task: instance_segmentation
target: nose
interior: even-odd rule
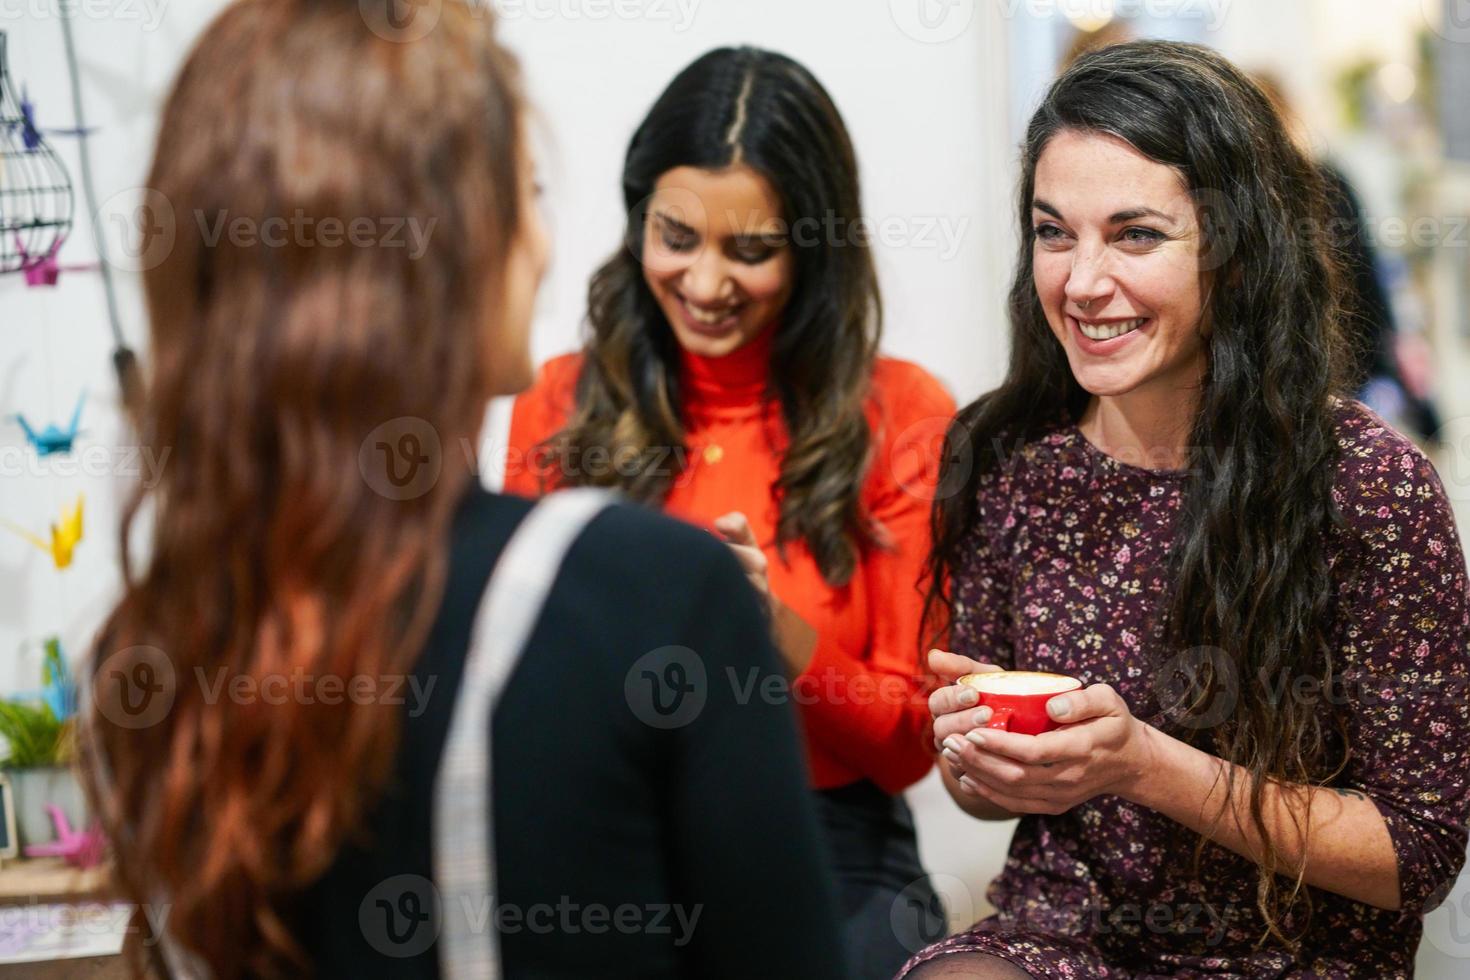
[[[702,306],[717,306],[728,296],[731,284],[725,268],[725,263],[717,248],[705,245],[683,274],[680,284],[681,291],[687,299]]]
[[[1113,293],[1115,285],[1107,264],[1105,248],[1084,248],[1079,247],[1074,254],[1072,269],[1065,288],[1065,293],[1068,300],[1082,308],[1092,306],[1099,300],[1104,300]]]

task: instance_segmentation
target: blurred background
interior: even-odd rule
[[[1354,191],[1359,252],[1376,298],[1365,321],[1361,396],[1433,453],[1463,529],[1470,527],[1470,2],[1452,0],[499,0],[503,39],[522,57],[539,120],[540,165],[556,252],[535,320],[536,360],[577,346],[589,273],[618,245],[622,221],[618,173],[631,129],[677,70],[711,46],[748,43],[783,51],[808,65],[833,94],[856,143],[886,308],[885,348],[928,367],[965,403],[1000,380],[1006,352],[1004,298],[1016,242],[1013,196],[1020,137],[1031,109],[1061,64],[1089,45],[1143,35],[1212,45],[1261,78],[1289,109],[1298,138]],[[51,195],[55,174],[21,159],[31,132],[40,132],[73,189],[70,231],[46,270],[32,243],[18,263],[15,240],[1,247],[0,316],[0,561],[0,697],[40,688],[49,649],[75,659],[117,593],[117,515],[127,488],[160,465],[134,449],[121,418],[114,352],[147,345],[138,274],[156,243],[140,233],[153,203],[143,188],[162,99],[193,38],[224,4],[221,0],[0,0],[9,88],[0,122],[0,230],[22,195]],[[1001,865],[1011,825],[982,825],[959,815],[933,777],[911,791],[926,859],[958,928],[986,913],[985,886]],[[1464,977],[1470,967],[1470,879],[1464,876],[1448,903],[1429,917],[1419,976],[1433,980]],[[486,482],[497,483],[508,407],[491,407],[480,456]],[[48,528],[84,501],[83,537],[64,563]],[[81,398],[85,398],[70,453],[45,452],[69,427]],[[79,136],[74,94],[80,97],[90,134]],[[66,31],[74,38],[76,90],[67,58]],[[84,194],[84,153],[89,159],[94,194]],[[98,269],[99,235],[112,261]]]

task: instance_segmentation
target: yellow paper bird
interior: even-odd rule
[[[83,537],[83,497],[79,495],[73,507],[63,509],[60,521],[51,525],[51,538],[49,542],[40,536],[7,520],[0,520],[2,524],[50,555],[57,569],[65,569],[71,564],[75,547]]]

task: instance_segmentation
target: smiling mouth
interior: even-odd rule
[[[1138,329],[1148,321],[1149,317],[1141,317],[1130,320],[1105,323],[1091,323],[1078,319],[1077,323],[1081,333],[1090,340],[1103,341],[1116,338],[1132,332]]]
[[[743,308],[744,302],[712,310],[697,306],[683,296],[678,296],[679,301],[683,308],[695,322],[708,326],[717,326],[734,319]]]

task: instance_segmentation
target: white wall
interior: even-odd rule
[[[538,360],[576,345],[588,275],[619,241],[622,220],[619,181],[622,154],[635,123],[678,69],[713,46],[755,42],[803,60],[829,88],[850,126],[862,167],[866,216],[896,234],[896,243],[876,246],[887,312],[886,349],[933,369],[963,401],[998,379],[1004,346],[999,314],[1012,240],[1004,112],[1004,39],[988,6],[940,6],[938,21],[917,19],[918,0],[871,4],[726,0],[502,0],[504,40],[522,56],[546,138],[542,170],[556,253],[535,321],[534,351]],[[53,290],[27,289],[17,274],[0,280],[0,515],[42,532],[77,491],[86,493],[86,537],[70,570],[56,572],[47,555],[0,530],[0,691],[34,687],[40,651],[14,652],[55,631],[75,657],[116,595],[116,517],[131,461],[117,408],[100,276],[75,272]],[[100,208],[108,218],[128,212],[147,173],[160,103],[192,39],[224,4],[219,0],[79,0],[75,25],[89,122],[100,128],[91,141]],[[73,125],[56,0],[0,0],[0,30],[8,31],[12,78],[28,86],[43,126]],[[22,410],[34,421],[65,421],[82,386],[90,392],[76,458],[38,463],[8,415]],[[62,259],[82,263],[95,258],[80,187],[76,140],[58,136],[52,141],[73,172],[80,220]],[[142,348],[146,331],[136,275],[122,268],[116,273],[125,331],[134,347]],[[485,439],[495,443],[506,413],[504,404],[494,409]]]

